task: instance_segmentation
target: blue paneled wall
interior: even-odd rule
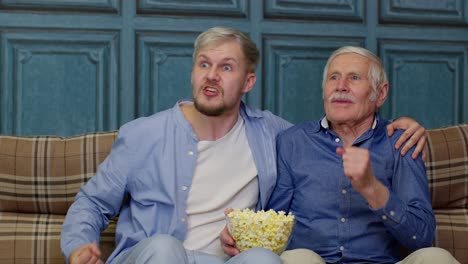
[[[295,123],[306,120],[320,118],[323,114],[321,83],[323,66],[332,51],[343,45],[357,45],[366,47],[381,56],[390,80],[390,95],[380,112],[386,117],[412,116],[428,128],[468,122],[468,6],[464,0],[367,0],[211,0],[78,0],[74,1],[42,0],[0,0],[0,133],[16,135],[55,135],[68,136],[94,131],[114,130],[130,120],[166,109],[174,105],[178,99],[191,97],[190,76],[192,61],[193,41],[200,32],[217,25],[235,27],[249,34],[259,47],[262,56],[255,89],[244,98],[247,103],[273,112]]]

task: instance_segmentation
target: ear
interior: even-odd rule
[[[252,90],[256,82],[256,77],[255,73],[251,72],[249,72],[248,74],[247,72],[246,78],[244,84],[244,86],[242,90],[242,93],[247,93]]]
[[[384,103],[388,95],[389,86],[388,83],[383,83],[385,84],[382,84],[380,89],[379,89],[377,101],[377,106],[378,108],[382,106]]]

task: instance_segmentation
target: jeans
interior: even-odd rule
[[[112,264],[129,264],[133,263],[138,264],[148,263],[161,264],[211,264],[246,264],[250,263],[257,264],[280,264],[282,263],[278,255],[269,250],[261,248],[253,248],[242,252],[226,261],[221,257],[197,251],[187,250],[184,248],[182,242],[171,236],[167,235],[155,235],[155,236],[142,240],[132,248],[122,253],[113,260]]]

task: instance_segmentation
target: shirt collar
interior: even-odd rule
[[[329,124],[327,118],[326,120],[326,116],[325,116],[321,119],[320,123],[321,127],[327,129],[329,129]],[[379,117],[376,113],[374,116],[374,119],[371,129],[375,129],[377,126],[379,119]]]
[[[254,118],[261,118],[264,116],[261,110],[259,109],[250,108],[250,107],[246,105],[243,101],[241,101],[240,108],[240,114],[242,115],[245,113],[246,116]]]

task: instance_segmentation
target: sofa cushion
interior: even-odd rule
[[[55,214],[65,215],[80,187],[91,177],[95,174],[97,167],[107,156],[118,132],[108,132],[106,133],[94,133],[67,138],[46,136],[40,137],[24,137],[0,136],[0,212],[13,212]]]
[[[426,151],[427,155],[426,162],[426,169],[432,200],[433,209],[464,209],[468,208],[468,124],[449,127],[430,130],[427,133],[428,144],[426,146]]]
[[[468,245],[467,241],[468,237],[468,209],[449,209],[447,210],[439,209],[434,210],[436,221],[436,235],[434,245],[445,249],[452,253],[452,254],[461,264],[468,264]]]
[[[468,243],[466,243],[468,236],[468,126],[467,124],[460,125],[437,129],[429,130],[427,134],[428,143],[426,147],[427,158],[425,163],[434,212],[436,219],[436,236],[433,245],[449,250],[461,264],[468,264]]]
[[[61,253],[60,244],[60,234],[65,215],[18,213],[0,212],[0,263],[44,263],[53,264],[58,263],[63,264],[65,261]],[[103,259],[107,258],[114,248],[115,221],[111,220],[109,226],[101,235],[101,239],[99,247],[103,255]]]

